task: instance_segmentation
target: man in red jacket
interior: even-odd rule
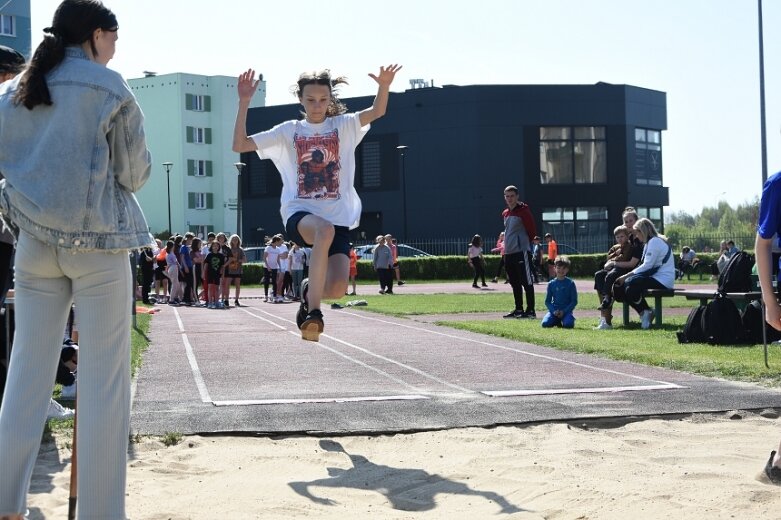
[[[502,317],[506,318],[527,318],[536,319],[533,283],[534,282],[531,252],[531,244],[536,232],[534,220],[528,205],[518,200],[518,188],[511,185],[505,188],[504,197],[507,207],[502,214],[505,227],[504,255],[505,267],[513,292],[515,304],[514,310]],[[524,311],[523,299],[524,291],[526,295],[527,304]]]

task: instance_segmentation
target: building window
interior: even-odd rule
[[[209,112],[211,111],[211,96],[206,95],[202,95],[186,94],[185,100],[186,102],[186,109],[194,111]]]
[[[205,193],[190,192],[188,195],[188,209],[213,209],[213,193]]]
[[[241,176],[246,176],[246,184],[242,184],[247,188],[247,192],[242,192],[244,196],[278,196],[281,191],[281,176],[271,160],[260,160],[254,152],[247,160],[247,166]]]
[[[203,240],[207,237],[208,233],[214,231],[214,225],[189,225],[189,231],[195,234],[195,236]]]
[[[594,184],[607,182],[606,146],[605,127],[540,127],[540,183],[545,184]]]
[[[661,131],[649,129],[635,128],[635,164],[636,184],[641,185],[662,186],[661,145]]]
[[[657,229],[661,231],[663,223],[662,212],[662,207],[646,207],[638,206],[635,208],[639,218],[647,218],[652,221],[654,225]]]
[[[211,144],[212,140],[212,128],[192,127],[187,126],[186,129],[186,138],[188,143],[205,144]]]
[[[611,244],[612,230],[609,226],[607,207],[560,207],[558,208],[543,208],[542,218],[543,222],[542,233],[551,233],[559,245],[559,253],[564,254],[587,253],[605,253]]]
[[[6,15],[0,14],[0,35],[5,36],[16,36],[16,30],[15,17],[10,15]]]
[[[213,165],[212,161],[206,160],[188,160],[188,166],[187,170],[188,176],[207,177],[213,176]]]
[[[361,144],[360,175],[360,188],[380,188],[382,183],[380,141],[368,141]]]

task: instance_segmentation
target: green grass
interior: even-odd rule
[[[181,442],[183,438],[182,434],[178,432],[166,432],[161,440],[163,444],[167,447],[175,446]]]
[[[769,369],[764,367],[763,346],[716,346],[704,344],[678,344],[676,332],[682,330],[687,316],[667,314],[663,327],[643,331],[636,320],[625,328],[619,324],[613,331],[595,331],[596,318],[580,318],[573,330],[555,329],[542,329],[539,320],[506,320],[500,319],[461,321],[442,321],[437,324],[557,349],[679,370],[703,375],[720,377],[733,380],[757,382],[770,386],[781,386],[781,346],[769,345]],[[369,305],[361,310],[401,317],[426,314],[493,313],[498,314],[508,312],[512,306],[512,295],[505,293],[476,292],[474,293],[452,294],[414,295],[397,294],[393,296],[371,295],[357,297],[366,300]],[[594,293],[579,294],[579,305],[575,312],[576,319],[579,310],[597,310],[598,300]],[[664,298],[665,308],[692,308],[700,302],[679,297]],[[620,323],[620,306],[614,308],[614,323]],[[538,314],[542,318],[543,302],[538,294],[537,306]],[[343,303],[356,297],[346,297],[337,301]]]
[[[538,320],[447,321],[436,323],[455,328],[563,350],[678,370],[708,376],[712,376],[735,380],[757,382],[770,386],[781,386],[781,347],[774,345],[769,346],[769,369],[764,366],[763,347],[759,345],[747,346],[719,346],[703,344],[678,344],[676,334],[685,324],[686,316],[667,317],[663,326],[657,329],[642,330],[636,322],[626,328],[618,327],[611,331],[593,330],[594,320],[588,319],[578,320],[574,329],[542,329]]]
[[[147,314],[137,314],[137,329],[131,329],[131,375],[134,375],[138,368],[141,364],[143,352],[148,348],[149,344],[147,336],[149,328],[151,315]],[[72,432],[73,428],[73,419],[62,420],[52,419],[47,422],[44,434],[48,435],[52,433],[63,432]],[[73,407],[73,400],[64,400],[60,398],[61,385],[55,385],[54,398],[66,406]]]
[[[396,294],[392,295],[380,295],[375,291],[368,295],[347,296],[335,301],[341,303],[357,299],[365,299],[369,305],[361,309],[373,312],[397,316],[402,316],[426,314],[450,314],[488,312],[495,313],[508,313],[514,305],[512,295],[508,293],[501,293],[475,290],[471,293],[421,295],[417,294],[402,294],[403,289]],[[680,296],[669,298],[664,298],[664,308],[690,308],[697,305],[699,301],[692,301]],[[596,310],[599,304],[598,296],[594,292],[579,295],[578,310],[589,309]],[[544,308],[544,296],[536,293],[536,307],[538,312]],[[621,314],[620,303],[614,309],[614,314]]]

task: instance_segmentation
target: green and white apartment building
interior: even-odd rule
[[[145,214],[151,233],[156,234],[166,230],[182,233],[191,231],[204,237],[208,231],[232,233],[238,232],[238,171],[235,165],[240,159],[239,154],[232,152],[232,136],[238,101],[236,90],[237,78],[225,76],[206,76],[183,73],[160,74],[146,73],[146,77],[127,80],[144,113],[147,142],[153,158],[153,169],[149,180],[136,195]],[[250,107],[261,107],[265,105],[266,83],[261,82]]]
[[[31,7],[30,0],[0,0],[0,44],[14,49],[20,52],[28,59],[31,57]]]

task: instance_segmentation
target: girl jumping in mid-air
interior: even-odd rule
[[[343,77],[332,78],[328,70],[301,74],[293,91],[304,108],[305,119],[284,122],[267,131],[246,136],[246,118],[250,102],[259,84],[251,68],[239,76],[237,85],[239,104],[234,132],[233,150],[238,153],[256,151],[261,159],[271,159],[282,176],[281,212],[288,238],[299,244],[312,245],[308,277],[302,283],[302,299],[296,319],[304,340],[317,341],[324,327],[320,306],[322,298],[337,298],[344,295],[348,284],[349,262],[349,230],[358,227],[361,211],[361,202],[354,187],[355,163],[355,149],[369,129],[369,124],[385,114],[389,95],[389,87],[401,66],[395,64],[380,68],[379,75],[369,74],[378,84],[378,91],[372,106],[362,111],[348,114],[345,105],[339,101],[334,87],[346,82]]]

